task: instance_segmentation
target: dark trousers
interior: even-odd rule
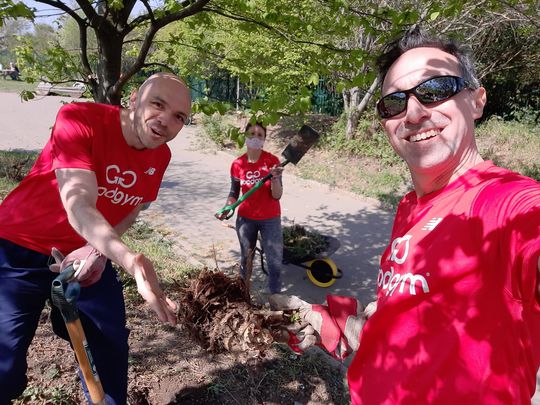
[[[26,354],[33,338],[46,300],[50,298],[51,284],[56,275],[48,269],[49,256],[24,248],[0,238],[0,405],[6,405],[23,393],[27,383],[26,373],[27,369]],[[117,275],[109,260],[101,278],[97,283],[82,289],[77,304],[80,318],[95,365],[107,397],[108,404],[126,405],[127,401],[128,332],[126,325],[122,287]],[[54,332],[63,339],[70,340],[63,320],[59,311],[53,307],[51,321]],[[76,361],[74,355],[65,361]]]
[[[254,249],[256,245],[259,232],[261,236],[261,243],[268,269],[268,288],[271,293],[279,293],[281,290],[281,271],[283,255],[283,237],[281,223],[281,218],[277,217],[264,220],[254,220],[238,216],[236,224],[237,235],[240,243],[241,251],[241,276],[245,279],[247,276],[247,262],[250,250]]]

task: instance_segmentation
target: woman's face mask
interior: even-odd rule
[[[255,137],[246,138],[245,143],[248,148],[258,150],[262,150],[264,145],[264,140],[256,137],[254,136]]]
[[[248,148],[256,150],[262,150],[264,145],[266,134],[265,129],[258,125],[252,125],[248,130],[246,134],[246,139],[245,143]]]

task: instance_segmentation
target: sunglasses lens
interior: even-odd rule
[[[443,76],[430,79],[409,90],[389,94],[381,99],[377,105],[377,111],[382,119],[390,118],[403,112],[407,107],[407,94],[413,94],[423,104],[427,105],[445,100],[455,95],[468,85],[463,79],[455,76]]]
[[[388,95],[382,98],[377,105],[378,112],[381,118],[388,118],[396,115],[400,113],[405,110],[407,97],[405,93],[397,92]]]
[[[444,77],[436,77],[421,84],[415,89],[414,94],[422,103],[426,104],[438,102],[447,99],[455,94],[459,91],[459,84],[456,77],[448,76]]]

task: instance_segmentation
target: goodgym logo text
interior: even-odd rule
[[[135,206],[142,202],[143,197],[131,195],[121,189],[128,189],[134,186],[137,180],[136,172],[130,171],[122,171],[118,165],[109,165],[106,170],[106,182],[112,185],[117,185],[114,188],[110,188],[103,186],[98,187],[98,195],[110,199],[113,204],[117,204],[124,205],[128,204]]]
[[[416,295],[417,291],[417,287],[425,293],[429,293],[429,285],[427,279],[423,276],[419,274],[408,273],[402,274],[396,272],[394,266],[390,266],[390,270],[386,271],[379,269],[377,281],[378,286],[383,290],[387,296],[391,296],[397,291],[401,294],[408,292],[411,295]],[[392,243],[390,256],[388,260],[397,264],[403,264],[408,257],[412,235],[406,235],[395,239]]]

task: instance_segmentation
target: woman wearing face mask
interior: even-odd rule
[[[260,122],[254,124],[248,123],[245,131],[247,152],[232,162],[230,173],[231,177],[231,189],[225,205],[231,205],[237,201],[241,192],[245,194],[270,172],[273,177],[239,205],[236,223],[236,228],[241,250],[241,276],[246,280],[248,257],[255,247],[259,231],[268,269],[269,287],[270,293],[278,293],[281,289],[280,273],[283,253],[283,238],[281,224],[281,211],[279,199],[282,195],[282,170],[278,157],[262,149],[266,138],[266,129]],[[223,217],[228,213],[224,212]]]

